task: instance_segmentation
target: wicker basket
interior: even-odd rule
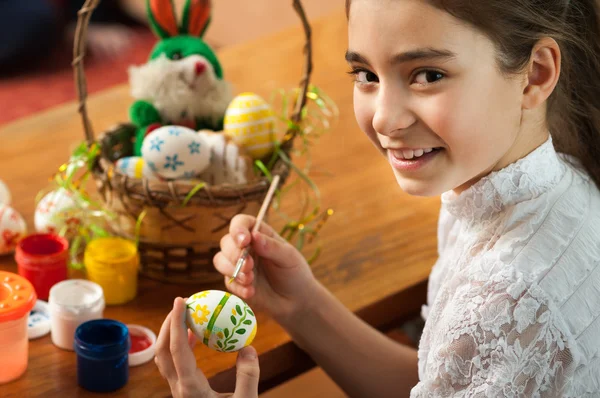
[[[220,238],[227,232],[231,218],[238,213],[256,214],[268,190],[269,181],[264,178],[242,185],[207,186],[194,194],[184,207],[184,200],[197,184],[187,181],[151,181],[147,179],[135,179],[121,173],[114,168],[114,161],[132,154],[136,128],[131,124],[123,123],[103,133],[98,139],[102,149],[101,154],[92,171],[101,197],[107,208],[118,215],[118,231],[121,236],[131,239],[136,238],[136,223],[140,215],[144,212],[139,235],[139,249],[141,260],[140,273],[148,278],[171,283],[210,283],[222,280],[222,276],[213,269],[212,260],[218,250]],[[96,142],[86,107],[87,90],[83,64],[85,53],[86,33],[90,17],[100,0],[87,0],[79,13],[74,45],[73,66],[81,116],[88,146]],[[306,95],[312,68],[311,45],[311,30],[300,0],[292,0],[293,7],[300,18],[305,32],[304,61],[303,75],[300,84],[300,93],[290,119],[299,124],[302,110],[306,103]],[[282,185],[289,173],[289,167],[280,160],[273,168],[272,173],[281,176]],[[296,132],[289,130],[281,148],[289,154]]]

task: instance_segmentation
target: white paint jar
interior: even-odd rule
[[[93,282],[85,280],[74,279],[60,282],[52,287],[49,294],[49,301],[51,324],[51,337],[53,344],[60,348],[73,351],[75,331],[79,325],[87,321],[102,318],[105,305],[104,295],[101,286]]]

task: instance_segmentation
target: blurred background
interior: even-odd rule
[[[84,0],[0,0],[0,125],[75,99],[75,92],[71,65],[74,30],[78,11],[83,4]],[[146,24],[146,0],[103,0],[93,14],[88,33],[87,54],[85,61],[88,91],[92,93],[127,81],[127,69],[129,65],[144,63],[156,39]],[[206,41],[217,50],[252,40],[258,40],[264,36],[298,24],[299,20],[290,5],[292,0],[213,0],[212,22],[205,36]],[[302,0],[309,19],[314,19],[343,7],[344,0]],[[174,0],[179,15],[185,0]]]

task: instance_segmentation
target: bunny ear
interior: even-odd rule
[[[177,22],[174,9],[173,0],[147,0],[147,11],[150,24],[156,35],[163,39],[170,37],[177,36],[179,32],[178,31]]]
[[[211,0],[186,0],[183,13],[181,31],[182,33],[186,33],[193,36],[202,37],[204,34],[210,22],[211,14]]]

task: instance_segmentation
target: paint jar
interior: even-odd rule
[[[37,298],[34,288],[28,280],[14,273],[0,271],[0,384],[7,383],[20,377],[26,370],[28,362],[28,327],[27,323],[30,311],[33,307]]]
[[[73,344],[75,332],[78,326],[87,321],[98,319],[102,319],[105,306],[102,288],[97,284],[93,282],[85,280],[74,279],[60,282],[50,289],[49,301],[51,325],[51,338],[53,343],[58,347],[67,350],[73,350]]]
[[[86,247],[84,259],[88,279],[103,287],[105,299],[107,305],[116,305],[125,303],[133,299],[137,293],[137,284],[139,261],[139,257],[136,245],[132,242],[122,238],[112,237],[94,239]]]
[[[68,249],[69,245],[66,239],[54,234],[31,234],[20,241],[16,247],[15,258],[18,265],[18,273],[29,280],[34,287],[39,299],[44,300],[48,300],[49,292],[50,288],[57,283],[66,279],[68,275]]]
[[[77,377],[79,386],[89,391],[96,392],[109,392],[114,391],[122,387],[127,383],[129,375],[128,353],[131,344],[128,329],[123,323],[113,320],[101,319],[86,322],[80,325],[75,332],[74,347],[77,357]]]

